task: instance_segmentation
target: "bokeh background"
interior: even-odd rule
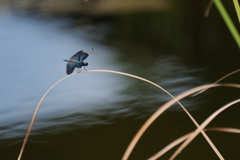
[[[43,95],[49,87],[66,75],[66,64],[62,59],[68,59],[79,50],[83,50],[89,53],[93,47],[94,50],[85,61],[89,63],[88,70],[101,69],[121,71],[143,77],[152,81],[163,87],[175,96],[196,86],[213,82],[224,75],[239,68],[240,53],[236,44],[214,4],[207,19],[204,14],[209,1],[185,0],[147,0],[143,1],[133,0],[37,0],[0,0],[0,7],[0,95],[0,160],[7,160],[17,159],[24,137],[36,106]],[[27,160],[57,159],[62,160],[94,160],[98,159],[111,160],[116,160],[121,158],[130,141],[141,126],[157,109],[171,98],[167,94],[153,86],[141,81],[120,75],[109,73],[83,73],[71,77],[58,84],[48,95],[43,102],[38,114],[24,152],[22,159]],[[177,138],[195,129],[195,127],[180,106],[175,104],[162,115],[147,131],[137,145],[129,159],[143,160],[148,158]],[[200,123],[216,110],[227,103],[238,98],[240,94],[239,89],[222,87],[209,90],[195,97],[189,97],[181,101],[196,119]],[[240,135],[230,133],[208,132],[209,136],[226,159],[235,159],[240,156],[239,148],[240,140]],[[209,159],[213,160],[218,158],[203,137],[199,135],[176,159]],[[214,127],[231,127],[240,128],[239,121],[240,105],[236,104],[218,116],[209,126]],[[232,1],[222,1],[238,30],[239,25]],[[228,78],[223,82],[234,83],[239,83],[240,72]],[[174,150],[172,150],[160,159],[168,159]]]

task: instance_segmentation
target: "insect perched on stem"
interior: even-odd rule
[[[75,67],[77,68],[81,68],[83,66],[86,71],[85,66],[88,66],[88,63],[87,62],[83,62],[89,55],[89,54],[81,50],[81,51],[78,52],[71,57],[70,60],[63,60],[67,62],[68,62],[66,66],[66,72],[68,75],[72,73],[74,71]],[[93,47],[92,50],[93,52]]]

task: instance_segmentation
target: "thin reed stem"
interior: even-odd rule
[[[77,74],[81,73],[90,72],[105,72],[119,74],[127,76],[141,80],[149,83],[161,89],[168,94],[173,98],[174,98],[171,94],[161,87],[153,82],[150,81],[146,79],[133,75],[121,72],[114,71],[108,70],[88,70],[90,71],[85,71],[72,74],[67,76],[63,78],[58,81],[48,89],[39,102],[36,108],[32,118],[26,134],[21,148],[20,153],[18,157],[18,160],[20,160],[22,156],[25,146],[31,131],[38,111],[40,107],[42,102],[46,96],[50,91],[52,89],[59,83],[65,79]],[[183,108],[184,108],[180,102],[178,102]]]
[[[22,156],[24,149],[30,133],[32,129],[33,124],[35,120],[37,113],[40,107],[42,102],[46,96],[54,86],[55,86],[60,82],[65,79],[73,75],[77,74],[76,72],[75,74],[69,75],[63,78],[58,81],[53,85],[49,88],[40,100],[36,108],[32,118],[26,134],[21,148],[20,153],[17,160],[20,160]]]
[[[210,0],[204,14],[205,17],[208,17],[210,10],[213,4],[213,0]]]
[[[39,102],[36,108],[32,118],[23,142],[18,159],[19,160],[21,159],[24,149],[30,133],[38,111],[42,102],[46,96],[50,91],[55,86],[62,81],[67,78],[80,73],[91,72],[105,72],[119,74],[127,76],[141,80],[151,84],[161,89],[162,90],[174,99],[175,99],[175,103],[176,101],[184,110],[194,123],[198,128],[199,126],[199,125],[196,121],[191,115],[178,100],[176,100],[174,96],[170,94],[170,93],[160,86],[151,81],[148,80],[134,75],[121,72],[114,71],[108,70],[88,70],[90,71],[85,71],[72,74],[65,77],[56,82],[53,86],[51,86],[43,96]],[[130,154],[137,142],[136,140],[135,142],[131,143],[125,153],[124,157],[129,157]],[[214,145],[205,133],[202,131],[203,136],[204,136],[210,145],[215,151],[215,152],[219,152],[218,151]]]
[[[238,69],[236,70],[231,72],[226,75],[225,75],[213,83],[215,84],[230,76],[240,71],[240,69]],[[198,95],[203,92],[209,89],[207,88],[206,88],[190,96],[192,97]]]

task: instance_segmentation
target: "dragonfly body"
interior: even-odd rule
[[[89,54],[81,50],[81,51],[78,52],[71,57],[70,60],[63,60],[67,62],[68,62],[66,66],[66,72],[67,74],[71,74],[74,70],[76,66],[76,68],[81,68],[83,66],[87,66],[88,64],[87,62],[83,62],[88,56]]]

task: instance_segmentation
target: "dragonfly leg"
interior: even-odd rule
[[[87,71],[88,71],[85,67],[84,65],[83,68]]]

